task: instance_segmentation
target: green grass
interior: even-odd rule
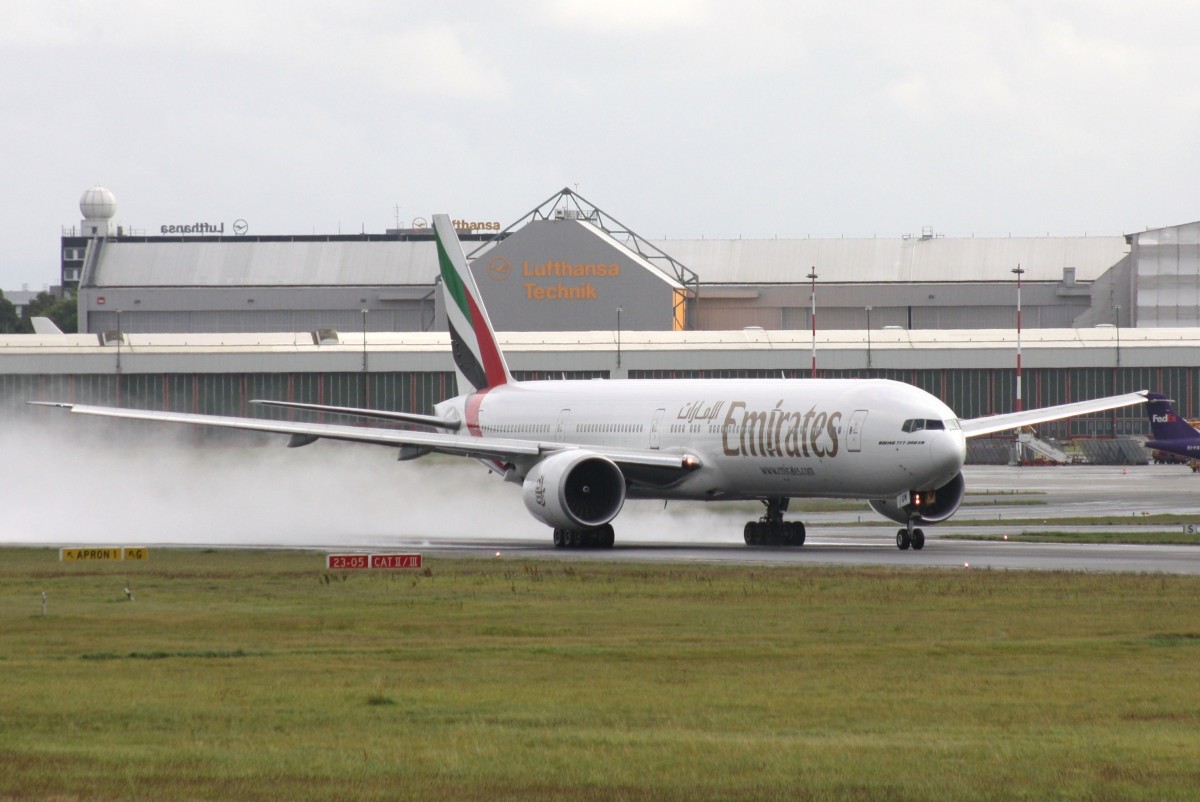
[[[1200,577],[861,568],[657,566],[541,561],[429,559],[430,573],[329,574],[320,555],[296,553],[154,551],[146,564],[60,564],[52,551],[11,549],[0,555],[0,799],[490,800],[925,799],[1191,799],[1200,785]]]

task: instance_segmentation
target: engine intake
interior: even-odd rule
[[[870,506],[878,513],[898,523],[905,524],[911,519],[916,523],[936,523],[946,520],[958,510],[965,493],[965,482],[961,472],[946,484],[933,491],[912,491],[910,504],[900,507],[894,499],[869,501]]]
[[[603,525],[611,521],[620,511],[626,497],[625,478],[617,465],[605,457],[591,452],[572,450],[557,453],[541,461],[529,472],[523,483],[523,499],[526,507],[533,516],[547,525],[558,528],[589,528]]]

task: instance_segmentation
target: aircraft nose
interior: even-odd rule
[[[947,431],[937,432],[937,436],[930,438],[930,460],[931,472],[947,481],[960,472],[965,461],[966,453],[966,439],[961,431]]]

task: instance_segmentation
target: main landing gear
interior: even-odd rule
[[[555,548],[612,548],[615,540],[614,530],[612,524],[605,524],[601,526],[587,529],[554,528],[553,540]]]
[[[905,528],[898,529],[896,540],[897,547],[901,550],[906,550],[910,548],[917,550],[923,549],[925,542],[925,535],[922,529],[913,527],[913,520],[909,519]]]
[[[765,515],[757,521],[748,522],[743,532],[746,545],[801,546],[805,543],[805,528],[803,523],[798,521],[783,521],[783,513],[787,510],[789,499],[785,497],[765,499],[763,501],[767,509]]]

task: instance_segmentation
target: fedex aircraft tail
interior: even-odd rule
[[[497,343],[493,328],[449,216],[440,214],[433,217],[444,300],[448,321],[459,394],[465,394],[511,382],[512,378]]]
[[[1151,440],[1156,441],[1189,440],[1200,440],[1200,433],[1193,427],[1177,415],[1167,397],[1157,393],[1147,393],[1147,412],[1152,430]]]

